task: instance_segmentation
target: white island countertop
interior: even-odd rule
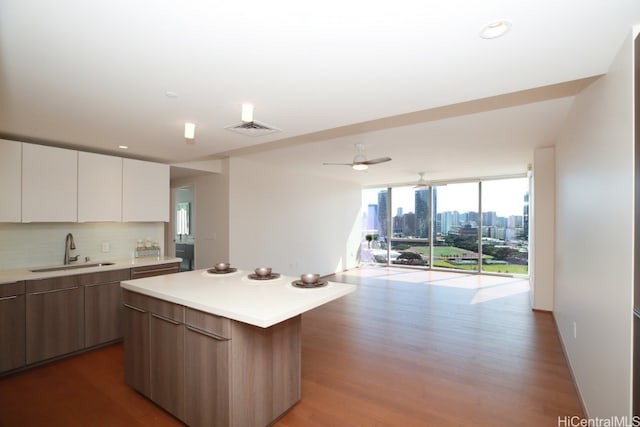
[[[238,270],[233,273],[223,274],[211,274],[205,269],[125,281],[121,282],[122,288],[145,295],[182,305],[205,312],[261,327],[266,328],[293,317],[348,294],[356,289],[355,285],[331,282],[324,286],[316,288],[296,288],[291,283],[300,277],[287,276],[283,275],[276,279],[264,280],[252,280],[248,276],[253,270]]]

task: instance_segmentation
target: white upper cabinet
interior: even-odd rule
[[[78,152],[78,222],[122,221],[122,168],[123,158],[86,152]]]
[[[157,222],[168,222],[170,213],[170,169],[168,165],[130,159],[123,159],[123,187],[122,221]]]
[[[21,186],[22,152],[22,143],[14,141],[4,140],[0,139],[0,222],[21,222]]]
[[[23,148],[22,177],[22,222],[77,222],[77,198],[78,190],[77,186],[78,172],[78,151],[72,150],[24,143]]]

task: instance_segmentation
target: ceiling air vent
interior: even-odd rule
[[[280,129],[271,126],[260,122],[254,121],[248,122],[242,122],[238,124],[225,127],[227,130],[241,134],[247,136],[255,137],[269,134],[280,131]]]

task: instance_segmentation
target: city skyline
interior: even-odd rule
[[[528,192],[528,178],[516,178],[512,179],[483,181],[483,212],[495,212],[498,216],[507,217],[514,215],[523,215],[524,197]],[[450,211],[451,212],[457,211],[461,213],[478,211],[478,182],[444,185],[433,187],[438,191],[437,198],[437,209],[439,213]],[[392,201],[393,207],[391,215],[395,216],[397,208],[402,208],[403,213],[415,212],[415,190],[414,186],[393,187]],[[363,190],[362,206],[366,210],[369,204],[378,204],[378,192],[384,188]],[[509,197],[504,195],[514,195]]]

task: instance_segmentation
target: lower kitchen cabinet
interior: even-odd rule
[[[147,368],[132,368],[138,361],[125,362],[129,384],[137,384],[134,388],[147,396],[151,397],[149,377],[149,320],[146,311],[139,313],[123,305],[123,296],[120,282],[132,278],[146,277],[179,272],[179,262],[168,263],[100,271],[0,284],[0,366],[0,375],[50,359],[59,358],[79,351],[114,342],[123,338],[124,330],[136,335],[127,343],[138,343],[141,349],[125,354],[134,354],[147,362]]]
[[[297,316],[267,328],[261,328],[130,291],[123,290],[125,310],[125,382],[190,426],[224,427],[262,427],[270,424],[300,399],[300,333],[301,317]]]
[[[300,340],[301,315],[299,315],[267,328],[263,328],[236,321],[231,322],[230,380],[230,425],[236,427],[257,427],[269,425],[300,400],[301,351]]]
[[[124,312],[125,382],[130,386],[152,400],[179,419],[184,419],[185,398],[184,393],[184,307],[139,294],[123,290]]]
[[[53,278],[26,281],[26,364],[33,363],[79,350],[84,347],[84,289],[80,284],[80,276],[65,276]]]
[[[24,366],[26,362],[25,350],[26,344],[25,317],[25,282],[20,282],[4,284],[0,285],[0,350],[0,372],[11,370]]]
[[[138,294],[135,294],[127,291],[123,291],[124,310],[123,315],[124,353],[124,370],[125,382],[131,387],[147,397],[151,397],[150,387],[149,324],[148,299]]]
[[[230,320],[220,317],[187,308],[185,323],[185,341],[184,348],[186,369],[185,370],[185,422],[190,426],[228,426],[230,417],[229,373],[231,344],[230,339]]]
[[[84,288],[84,307],[85,311],[84,322],[85,337],[84,342],[85,347],[91,347],[117,340],[122,338],[122,293],[120,285],[120,281],[129,279],[130,275],[129,269],[122,269],[81,275]]]
[[[166,410],[178,418],[184,420],[185,397],[184,392],[184,340],[183,307],[171,304],[168,308],[180,313],[180,315],[172,316],[167,313],[161,314],[151,311],[149,324],[150,336],[149,340],[150,348],[150,381],[151,399]]]

